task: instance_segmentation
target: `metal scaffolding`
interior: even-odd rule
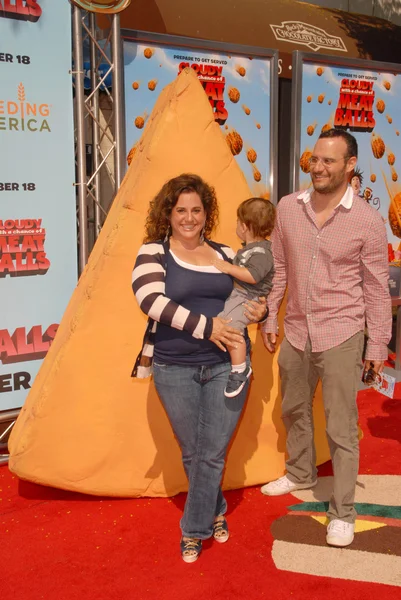
[[[101,33],[96,26],[96,15],[74,5],[73,10],[73,74],[75,98],[77,215],[78,219],[78,243],[79,271],[81,273],[86,264],[90,252],[99,234],[112,201],[118,190],[124,175],[125,140],[123,94],[123,64],[119,14],[109,15],[110,25],[106,39],[101,37]],[[89,73],[84,68],[84,47],[89,48],[90,62]],[[89,74],[90,90],[85,89],[84,82],[85,74]],[[111,85],[105,82],[111,80]]]

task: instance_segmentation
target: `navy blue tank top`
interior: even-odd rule
[[[196,271],[181,265],[174,258],[169,251],[167,258],[166,288],[165,295],[190,311],[210,317],[214,317],[223,310],[225,301],[233,289],[233,282],[230,276],[217,271],[213,272]],[[229,352],[222,352],[213,342],[203,339],[196,339],[188,333],[160,323],[157,327],[155,338],[154,360],[162,364],[191,365],[208,365],[230,361]]]

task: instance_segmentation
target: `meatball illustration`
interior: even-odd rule
[[[325,94],[320,94],[318,97],[318,101],[321,105],[323,103],[325,96]]]
[[[247,151],[247,160],[251,163],[255,163],[255,162],[257,158],[257,154],[255,150],[251,148]]]
[[[233,130],[227,134],[226,139],[228,145],[231,151],[234,156],[239,154],[241,151],[243,147],[243,141],[241,137],[237,131]]]
[[[386,118],[389,124],[392,124],[392,117],[390,115],[386,115]]]
[[[321,76],[324,72],[324,68],[322,67],[318,67],[316,70],[316,74],[319,76]]]
[[[398,180],[398,175],[397,173],[393,168],[392,173],[392,181],[395,182]]]
[[[330,98],[328,101],[328,105],[331,105],[332,104],[332,100]]]
[[[242,77],[244,77],[246,74],[246,69],[244,67],[240,66],[236,66],[236,70],[238,74]]]
[[[157,83],[157,80],[150,80],[148,83],[148,88],[150,91],[154,91],[156,87]]]
[[[303,172],[305,173],[309,173],[310,171],[310,164],[309,162],[312,155],[312,151],[307,150],[305,151],[304,151],[300,158],[300,166]]]
[[[253,170],[253,175],[254,179],[256,182],[260,182],[262,177],[260,172],[256,166],[256,165],[253,164],[252,166]]]
[[[309,95],[306,99],[309,104],[312,100],[314,98],[312,97],[314,96]]]
[[[242,105],[243,111],[244,109],[245,114],[249,116],[251,112],[251,110],[246,105]]]
[[[385,103],[382,99],[378,99],[376,104],[376,108],[379,113],[381,114],[384,112],[385,108]]]
[[[370,176],[370,181],[373,183],[377,182],[376,181],[376,176],[373,172]]]
[[[234,87],[230,87],[228,91],[228,96],[230,100],[234,103],[236,103],[239,101],[240,97],[240,93],[238,89]]]
[[[147,48],[144,50],[144,54],[145,58],[150,59],[153,55],[153,50],[151,48]]]
[[[398,137],[400,134],[400,133],[397,129],[395,132]]]
[[[136,152],[137,148],[137,144],[135,144],[130,150],[127,156],[127,162],[128,166],[130,165]]]
[[[383,84],[384,88],[389,91],[391,88],[391,83],[388,81],[384,81]]]
[[[389,207],[389,211],[388,215],[389,219],[389,224],[392,232],[396,237],[401,238],[401,192],[391,199]]]
[[[394,153],[390,152],[387,156],[388,163],[390,166],[394,165],[395,161],[395,157]]]
[[[136,90],[139,88],[139,82],[136,81],[132,83],[132,87],[135,91]]]
[[[137,116],[134,122],[135,126],[139,129],[142,129],[144,126],[145,121],[143,117],[139,116],[138,118]]]
[[[323,125],[322,130],[321,128],[321,133],[323,133],[331,129],[332,127],[333,126],[329,123],[325,123],[327,124]]]
[[[312,124],[314,125],[309,125],[306,130],[308,135],[311,136],[312,136],[315,130],[316,126],[316,125]]]
[[[260,123],[256,123],[256,125],[257,129],[261,129],[261,127]]]
[[[378,159],[382,158],[385,152],[385,144],[382,138],[378,135],[374,133],[372,133],[371,140],[371,146],[374,157]]]

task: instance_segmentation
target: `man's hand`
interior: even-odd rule
[[[366,360],[365,359],[364,366],[364,370],[365,372],[371,369],[377,374],[379,375],[382,373],[384,366],[384,361]]]
[[[276,349],[277,335],[273,333],[269,333],[265,331],[262,329],[261,333],[264,344],[266,348],[269,352],[274,353]]]
[[[223,273],[230,274],[231,263],[228,262],[224,260],[216,258],[211,261],[211,264]]]

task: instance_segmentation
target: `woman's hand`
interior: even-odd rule
[[[213,342],[222,350],[225,352],[226,350],[225,346],[237,347],[239,344],[244,343],[244,339],[242,333],[227,324],[232,320],[230,319],[222,319],[219,317],[213,317],[213,326],[212,333],[208,339]]]
[[[245,310],[244,313],[247,318],[252,322],[257,323],[261,321],[265,317],[267,317],[267,302],[266,297],[259,297],[258,300],[251,300],[244,303]]]

